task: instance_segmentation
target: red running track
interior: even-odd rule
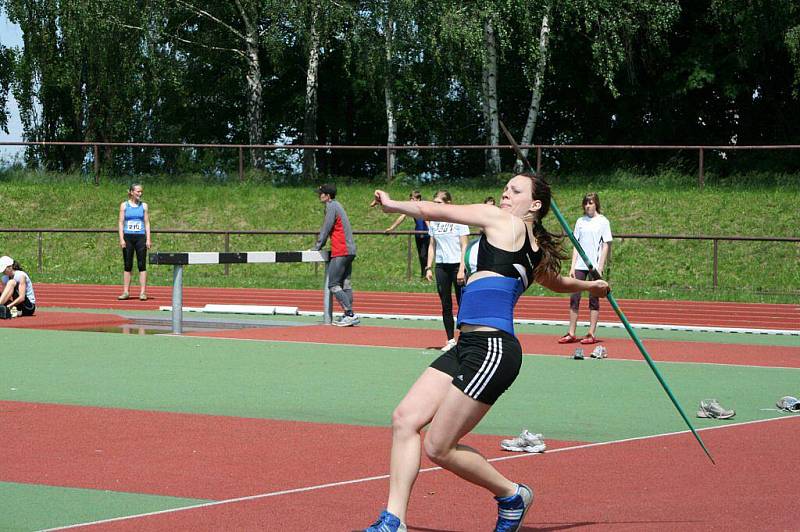
[[[800,305],[646,300],[618,300],[619,305],[631,323],[642,324],[663,324],[685,326],[788,330],[800,331]],[[144,302],[134,299],[118,302],[120,287],[101,285],[73,285],[36,283],[37,305],[44,307],[101,308],[124,310],[156,310],[161,306],[171,305],[172,287],[153,286],[148,289],[149,300]],[[207,304],[225,304],[295,306],[302,311],[323,311],[322,291],[298,290],[183,287],[183,306],[201,307]],[[440,315],[441,309],[436,293],[355,292],[355,308],[357,312],[372,314],[405,315]],[[523,296],[517,306],[515,314],[517,319],[547,320],[568,320],[568,301],[563,297]],[[607,322],[620,322],[608,306],[600,320]]]
[[[79,528],[88,531],[150,531],[351,530],[368,525],[385,503],[390,435],[389,427],[364,427],[201,415],[0,401],[5,426],[0,476],[4,481],[125,492],[214,499],[222,504],[141,516]],[[502,474],[530,483],[537,492],[536,502],[525,521],[522,531],[601,530],[628,531],[797,530],[796,490],[800,464],[791,454],[791,446],[800,436],[800,417],[793,416],[768,422],[722,425],[702,432],[718,463],[712,466],[687,433],[616,442],[609,445],[575,445],[555,441],[543,455],[504,453],[498,449],[497,436],[469,434],[465,440],[495,462]],[[486,530],[495,520],[496,506],[482,488],[454,480],[451,473],[439,470],[420,473],[410,503],[409,530],[417,532]],[[318,434],[328,435],[322,444]]]

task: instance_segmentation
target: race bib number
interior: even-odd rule
[[[140,220],[128,220],[127,223],[127,231],[130,232],[141,232],[142,230],[142,221]]]

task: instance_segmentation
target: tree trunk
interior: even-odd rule
[[[262,129],[262,86],[257,37],[248,32],[247,45],[247,113],[249,140],[249,144],[263,144]],[[263,149],[250,149],[250,164],[255,168],[260,168],[263,164]]]
[[[387,16],[385,23],[385,53],[386,65],[385,88],[385,99],[387,126],[387,146],[394,146],[396,142],[397,131],[397,127],[394,114],[393,93],[392,89],[393,79],[392,58],[393,20]],[[390,150],[387,159],[387,183],[391,182],[396,172],[396,154],[394,150]]]
[[[489,91],[488,70],[484,64],[482,67],[481,92],[481,108],[483,116],[483,121],[486,132],[490,131],[491,116],[488,98]],[[489,168],[490,155],[488,151],[484,151],[485,168]],[[487,145],[490,144],[489,138],[489,134],[487,133],[486,138]]]
[[[520,142],[524,145],[530,144],[533,138],[541,102],[543,84],[547,63],[548,46],[550,29],[548,20],[550,8],[549,2],[546,6],[541,25],[539,48],[539,59],[537,69],[534,80],[532,97],[528,115],[522,137]],[[523,169],[523,162],[517,159],[515,166],[515,172],[521,172]],[[522,152],[527,157],[529,149],[523,147]]]
[[[491,22],[488,18],[484,23],[484,41],[486,57],[482,67],[483,84],[485,95],[484,111],[487,130],[487,145],[497,145],[499,141],[499,124],[497,94],[497,49],[495,33]],[[499,149],[490,149],[487,154],[487,171],[493,175],[499,173],[501,167]]]
[[[305,100],[304,144],[316,144],[317,140],[316,132],[318,99],[318,78],[320,37],[317,25],[319,6],[316,1],[312,5],[308,48],[309,52]],[[305,149],[303,156],[303,176],[306,181],[312,181],[316,176],[316,151],[312,149]]]

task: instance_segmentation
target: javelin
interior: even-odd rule
[[[606,297],[630,336],[663,388],[709,459],[715,464],[712,456],[681,407],[671,390],[654,363],[643,344],[618,305],[610,290]],[[560,224],[588,268],[590,275],[596,279],[603,279],[590,261],[559,210],[554,200],[551,198],[551,207]],[[500,119],[499,124],[518,157],[529,171],[533,172],[533,168],[502,121]]]

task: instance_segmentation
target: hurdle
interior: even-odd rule
[[[183,299],[182,295],[184,266],[191,265],[246,264],[292,263],[298,262],[311,263],[325,262],[325,270],[323,292],[323,309],[324,323],[329,325],[332,321],[332,305],[331,295],[328,285],[328,274],[329,252],[325,251],[284,251],[234,252],[157,252],[149,255],[149,263],[153,265],[173,265],[172,306],[172,334],[182,334]]]

